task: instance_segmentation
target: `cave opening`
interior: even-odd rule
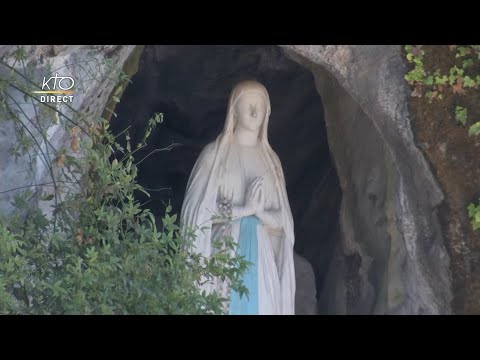
[[[132,78],[115,110],[117,117],[112,117],[111,124],[114,133],[119,133],[129,126],[129,134],[133,144],[138,143],[143,135],[149,120],[156,113],[162,113],[164,122],[153,131],[146,147],[136,154],[139,160],[150,154],[139,164],[139,182],[150,191],[151,199],[141,198],[159,220],[164,213],[166,204],[170,203],[174,213],[180,214],[182,204],[189,175],[200,152],[204,146],[215,139],[223,127],[230,91],[238,81],[253,79],[265,84],[270,96],[272,109],[269,126],[269,141],[281,160],[295,227],[295,252],[301,256],[296,259],[297,295],[296,313],[301,314],[327,312],[316,301],[312,304],[312,293],[317,300],[322,292],[329,267],[339,235],[339,215],[342,193],[328,143],[322,101],[316,89],[313,76],[310,71],[289,58],[277,46],[227,45],[162,46],[157,45],[144,47],[139,62],[137,72]],[[310,264],[313,274],[304,266],[305,260]]]

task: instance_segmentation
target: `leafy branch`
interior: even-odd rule
[[[137,192],[162,191],[166,189],[146,189],[137,182],[138,164],[156,152],[171,150],[176,144],[152,151],[136,163],[133,154],[145,147],[152,131],[163,119],[162,114],[154,114],[141,141],[132,148],[127,130],[114,136],[110,131],[108,121],[100,117],[93,118],[68,106],[72,115],[68,116],[55,106],[42,103],[30,93],[35,86],[25,62],[27,54],[20,46],[16,51],[13,66],[0,61],[10,72],[10,78],[0,79],[0,101],[5,119],[14,123],[19,142],[10,153],[29,159],[29,170],[33,177],[32,183],[0,191],[0,195],[12,192],[15,211],[10,214],[0,214],[0,313],[9,314],[223,314],[225,300],[215,293],[208,294],[200,290],[201,283],[218,279],[227,282],[232,289],[247,295],[240,277],[249,264],[242,258],[234,256],[236,246],[230,236],[220,237],[214,241],[214,253],[208,258],[196,252],[194,246],[196,228],[184,233],[177,224],[177,217],[168,206],[161,221],[161,229],[157,229],[157,222],[150,210],[136,200]],[[64,129],[70,140],[66,147],[56,148],[49,139],[48,129],[59,125]],[[120,85],[126,82],[126,74],[115,70],[115,64],[111,60],[96,64],[97,69],[110,69]],[[35,162],[38,156],[51,179],[37,182]],[[31,201],[34,197],[41,201],[54,201],[52,217]],[[25,103],[34,107],[32,118],[18,100],[17,93],[24,97]],[[54,185],[54,194],[36,194],[40,188]],[[125,136],[127,144],[125,150],[117,141],[120,136]],[[120,99],[117,87],[113,101],[118,103]],[[71,185],[71,191],[63,191],[60,185]],[[117,161],[116,153],[122,153],[122,161]]]

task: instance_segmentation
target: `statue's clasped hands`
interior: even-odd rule
[[[264,212],[265,206],[265,199],[264,182],[262,177],[256,177],[251,183],[248,188],[245,197],[245,203],[243,207],[237,207],[232,205],[233,200],[234,190],[224,185],[219,187],[220,194],[219,209],[222,214],[226,216],[241,217],[253,215],[257,215],[258,216]]]

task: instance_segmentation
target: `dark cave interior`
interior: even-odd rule
[[[181,207],[188,178],[199,153],[206,144],[214,140],[223,127],[230,91],[237,82],[248,79],[254,79],[264,84],[270,95],[272,111],[269,126],[269,141],[281,160],[286,180],[287,190],[295,225],[295,251],[309,261],[315,273],[316,291],[320,294],[338,235],[338,219],[342,194],[328,144],[321,98],[317,92],[312,74],[306,69],[290,59],[276,46],[219,45],[145,46],[141,56],[138,71],[132,78],[115,110],[117,117],[111,117],[112,131],[118,133],[130,126],[129,133],[133,144],[139,142],[150,119],[154,113],[162,113],[164,122],[158,126],[151,135],[147,146],[136,154],[136,159],[141,159],[151,152],[175,144],[171,150],[155,152],[139,165],[139,182],[150,190],[151,199],[139,195],[140,200],[146,204],[159,219],[164,214],[165,204],[170,202],[174,213],[180,213]]]

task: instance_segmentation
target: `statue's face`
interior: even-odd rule
[[[258,94],[254,93],[248,93],[241,96],[238,100],[236,104],[236,109],[237,125],[249,130],[257,130],[261,127],[266,115],[266,105],[264,100],[262,96]]]

